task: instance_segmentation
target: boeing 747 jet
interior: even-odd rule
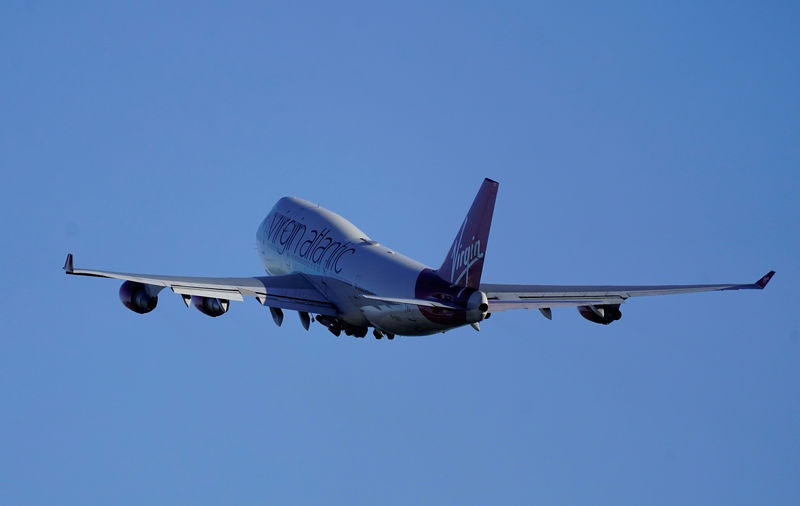
[[[479,323],[493,314],[514,309],[537,309],[550,320],[552,307],[575,306],[581,316],[594,323],[609,324],[621,318],[620,306],[630,297],[742,289],[763,289],[774,274],[772,270],[753,284],[728,284],[633,286],[584,286],[493,284],[481,283],[481,277],[498,186],[496,181],[485,178],[441,266],[437,270],[422,264],[376,242],[344,218],[317,205],[295,197],[284,197],[277,202],[258,228],[256,234],[257,248],[267,276],[236,278],[197,277],[125,273],[75,268],[72,254],[68,254],[64,268],[67,274],[112,278],[124,280],[119,290],[120,299],[127,308],[143,315],[157,306],[159,293],[166,288],[179,295],[187,307],[191,305],[208,316],[216,317],[228,312],[230,302],[252,297],[268,308],[276,324],[282,325],[285,310],[296,311],[304,328],[308,331],[311,320],[320,323],[333,333],[364,337],[371,327],[374,338],[429,335],[468,325],[479,331]]]

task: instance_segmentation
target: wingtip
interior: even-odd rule
[[[74,272],[73,261],[73,254],[69,253],[68,252],[63,268],[67,274],[71,274]]]
[[[775,273],[775,271],[770,271],[766,274],[755,283],[756,286],[761,289],[765,288]]]

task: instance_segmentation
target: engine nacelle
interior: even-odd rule
[[[157,295],[151,293],[148,285],[132,281],[125,281],[121,286],[119,292],[119,296],[122,303],[130,310],[140,314],[144,314],[153,310],[157,305],[158,299]]]
[[[192,295],[191,299],[193,306],[201,312],[212,317],[216,317],[220,316],[228,311],[230,302],[225,299],[212,298]]]
[[[586,319],[595,323],[607,325],[621,318],[620,304],[610,304],[608,305],[579,306],[578,309],[579,313]]]

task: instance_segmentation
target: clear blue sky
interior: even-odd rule
[[[800,280],[800,70],[798,58],[800,16],[796,2],[543,3],[462,2],[446,3],[278,3],[25,2],[0,5],[0,201],[3,227],[0,380],[0,504],[799,504],[800,495],[800,320],[796,293]],[[116,281],[65,277],[60,269],[68,250],[83,267],[193,275],[259,275],[262,271],[254,247],[254,230],[278,197],[297,194],[344,215],[373,237],[427,264],[440,263],[483,177],[501,182],[483,280],[490,282],[615,283],[751,282],[772,268],[778,273],[767,290],[632,300],[623,307],[624,319],[607,327],[590,324],[569,308],[555,311],[552,323],[533,311],[498,314],[476,332],[468,327],[436,337],[387,340],[335,338],[318,325],[306,333],[291,313],[280,330],[253,300],[235,304],[226,316],[211,320],[165,292],[156,311],[139,317],[119,304]]]

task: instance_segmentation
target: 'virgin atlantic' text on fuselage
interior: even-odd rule
[[[332,270],[338,274],[342,270],[338,263],[342,256],[355,253],[352,242],[346,241],[340,241],[331,236],[331,229],[326,227],[321,229],[309,229],[306,225],[275,211],[271,223],[264,230],[267,241],[274,245],[278,254],[284,255],[289,254],[320,266],[325,270]]]

